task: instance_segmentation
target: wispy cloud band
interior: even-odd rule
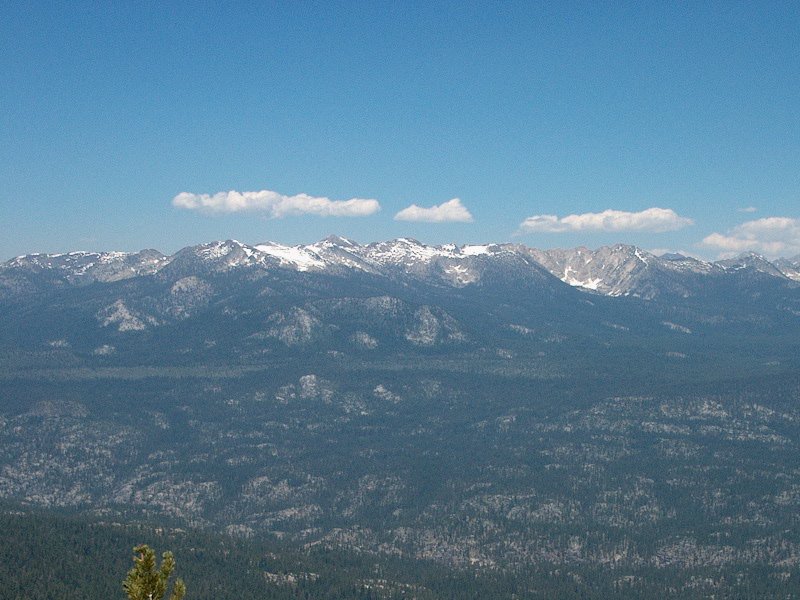
[[[461,202],[460,198],[454,198],[441,204],[426,208],[413,204],[400,211],[395,215],[394,219],[400,221],[427,222],[432,223],[455,222],[472,222],[473,218],[470,212]]]
[[[610,209],[597,213],[590,213],[574,214],[563,217],[559,217],[555,215],[535,215],[527,218],[519,226],[519,233],[557,233],[590,231],[611,232],[638,231],[661,232],[674,231],[693,224],[693,220],[679,215],[671,209],[654,207],[637,212],[629,212]]]
[[[279,218],[307,214],[326,217],[355,217],[372,215],[381,209],[378,200],[354,198],[347,200],[332,200],[326,197],[315,197],[305,194],[289,196],[268,190],[244,192],[231,191],[212,194],[198,194],[183,192],[175,196],[172,201],[173,206],[183,209],[194,210],[209,214],[233,213],[249,211],[262,213],[269,218]]]

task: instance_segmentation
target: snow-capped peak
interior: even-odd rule
[[[300,246],[286,246],[271,242],[264,242],[253,247],[263,253],[276,258],[280,261],[280,266],[293,267],[300,271],[306,271],[316,269],[324,269],[326,264],[310,247]]]
[[[362,247],[357,242],[341,236],[335,235],[330,235],[314,245],[335,246],[348,249],[356,249]]]
[[[222,272],[240,268],[293,270],[303,272],[327,271],[334,275],[356,270],[389,277],[409,277],[457,287],[480,282],[489,268],[494,278],[512,264],[517,277],[526,266],[533,270],[545,270],[569,285],[609,296],[633,295],[648,299],[663,294],[691,295],[697,284],[697,277],[722,277],[726,274],[757,272],[783,279],[800,280],[800,265],[797,260],[782,259],[774,263],[752,252],[733,259],[711,263],[680,255],[657,256],[634,246],[619,244],[591,250],[585,248],[541,250],[512,244],[428,245],[411,238],[402,238],[363,245],[343,237],[331,236],[312,244],[291,246],[269,241],[251,246],[235,240],[216,241],[185,248],[170,257],[149,249],[134,254],[122,252],[74,252],[58,254],[35,254],[17,257],[0,266],[0,270],[18,269],[18,281],[39,275],[76,285],[98,281],[109,282],[162,272],[171,275],[189,276],[199,272]]]
[[[457,258],[459,254],[455,246],[429,246],[411,238],[400,238],[390,241],[371,244],[365,247],[365,256],[380,264],[406,265],[419,262],[429,262],[436,258]]]
[[[487,244],[483,245],[467,245],[460,248],[460,253],[466,256],[471,256],[486,255],[497,251],[499,247],[495,244]]]

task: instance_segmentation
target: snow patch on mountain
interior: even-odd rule
[[[597,291],[603,283],[603,279],[599,277],[587,280],[577,279],[572,275],[573,271],[572,267],[567,266],[561,279],[564,282],[574,287],[580,287],[591,290]]]
[[[275,257],[280,261],[280,265],[284,267],[292,267],[299,271],[307,271],[315,269],[323,269],[327,266],[326,262],[320,259],[309,247],[299,246],[285,246],[269,242],[256,245],[255,249],[265,254]]]
[[[155,250],[144,250],[137,253],[113,252],[94,252],[78,251],[66,253],[25,255],[17,257],[0,266],[0,271],[10,268],[33,274],[47,272],[61,277],[70,284],[81,285],[96,281],[111,282],[154,273],[169,259]]]
[[[454,284],[460,287],[476,282],[479,278],[478,273],[475,271],[462,264],[451,264],[444,267],[443,271]]]
[[[336,236],[329,236],[323,240],[307,246],[302,247],[323,262],[329,267],[333,268],[358,270],[375,273],[379,271],[374,262],[367,259],[364,255],[364,248],[351,240]]]
[[[468,245],[460,248],[460,253],[465,256],[477,256],[490,254],[499,250],[499,246],[495,244],[488,244],[484,245]]]
[[[409,266],[420,262],[426,263],[436,258],[456,258],[458,255],[453,247],[448,248],[424,245],[416,240],[408,238],[400,238],[390,241],[371,244],[365,248],[364,255],[369,259],[379,264],[402,265]]]
[[[219,241],[199,246],[196,253],[200,257],[210,260],[216,260],[227,257],[236,249],[243,246],[241,243],[235,240],[231,240],[227,241]]]
[[[408,278],[459,288],[478,283],[489,273],[492,278],[506,274],[511,282],[543,268],[565,283],[579,289],[610,296],[632,296],[650,300],[662,295],[688,297],[696,294],[701,284],[699,278],[755,273],[800,282],[800,259],[781,259],[773,263],[758,255],[748,254],[732,259],[711,263],[674,253],[657,256],[634,246],[619,244],[591,250],[585,248],[540,250],[512,244],[446,245],[432,246],[407,237],[362,246],[343,237],[331,236],[313,244],[292,246],[269,242],[249,246],[235,240],[218,241],[185,248],[169,257],[152,250],[144,250],[135,254],[120,252],[73,252],[61,254],[36,254],[18,257],[0,265],[0,298],[36,293],[40,286],[57,284],[82,285],[94,282],[109,282],[157,274],[166,281],[241,268],[253,268],[253,277],[258,277],[277,267],[300,272],[325,271],[336,277],[357,270],[380,276]]]

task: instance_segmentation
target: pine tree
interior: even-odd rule
[[[140,545],[134,548],[135,556],[133,556],[134,566],[128,573],[123,583],[123,588],[128,596],[129,600],[163,600],[168,585],[168,581],[175,567],[175,562],[172,552],[163,552],[161,566],[157,568],[155,553],[148,545]],[[182,579],[178,578],[175,582],[169,600],[181,600],[185,594],[186,588]]]

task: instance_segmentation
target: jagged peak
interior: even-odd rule
[[[678,290],[687,294],[690,284],[681,278],[684,274],[705,275],[750,270],[781,278],[797,279],[799,269],[786,259],[774,263],[757,253],[749,252],[732,259],[710,264],[676,252],[659,257],[634,245],[620,243],[592,249],[582,246],[571,249],[540,250],[519,244],[455,244],[429,245],[412,238],[404,237],[362,245],[343,237],[332,235],[314,244],[290,246],[271,241],[248,245],[234,239],[213,241],[184,248],[168,257],[154,250],[143,250],[138,253],[79,251],[55,254],[34,254],[17,257],[1,265],[1,269],[18,268],[34,273],[47,271],[68,282],[107,281],[157,273],[168,265],[174,265],[165,273],[190,272],[195,268],[214,271],[226,271],[238,268],[274,269],[279,268],[300,271],[330,270],[337,273],[358,270],[395,277],[400,274],[417,278],[429,278],[459,285],[466,285],[479,281],[489,267],[495,277],[495,266],[512,264],[500,256],[521,258],[533,269],[544,269],[567,284],[608,295],[636,295],[653,298],[663,289]],[[793,259],[797,266],[800,256]]]
[[[740,254],[732,258],[717,261],[717,263],[725,267],[734,267],[732,268],[751,266],[767,266],[774,268],[774,264],[762,255],[753,251],[749,251]]]
[[[654,257],[655,256],[635,245],[619,243],[615,244],[609,245],[599,247],[594,253],[596,254],[605,252],[615,254],[623,254],[637,256],[644,254]]]
[[[114,251],[73,251],[61,253],[35,253],[14,257],[1,266],[10,267],[52,269],[69,269],[78,266],[85,266],[106,265],[138,259],[144,259],[152,261],[158,261],[166,259],[165,255],[155,249],[146,249],[136,252]]]
[[[365,253],[368,258],[382,264],[406,264],[416,261],[428,261],[438,258],[455,258],[460,256],[456,248],[448,246],[439,246],[427,245],[412,238],[401,237],[389,241],[372,243],[365,247]]]
[[[748,260],[752,260],[762,262],[769,262],[763,255],[754,251],[748,251],[740,254],[732,259],[741,261]]]
[[[345,237],[333,234],[326,237],[315,244],[310,245],[312,246],[327,245],[332,245],[352,249],[361,247],[359,243],[355,241]]]

